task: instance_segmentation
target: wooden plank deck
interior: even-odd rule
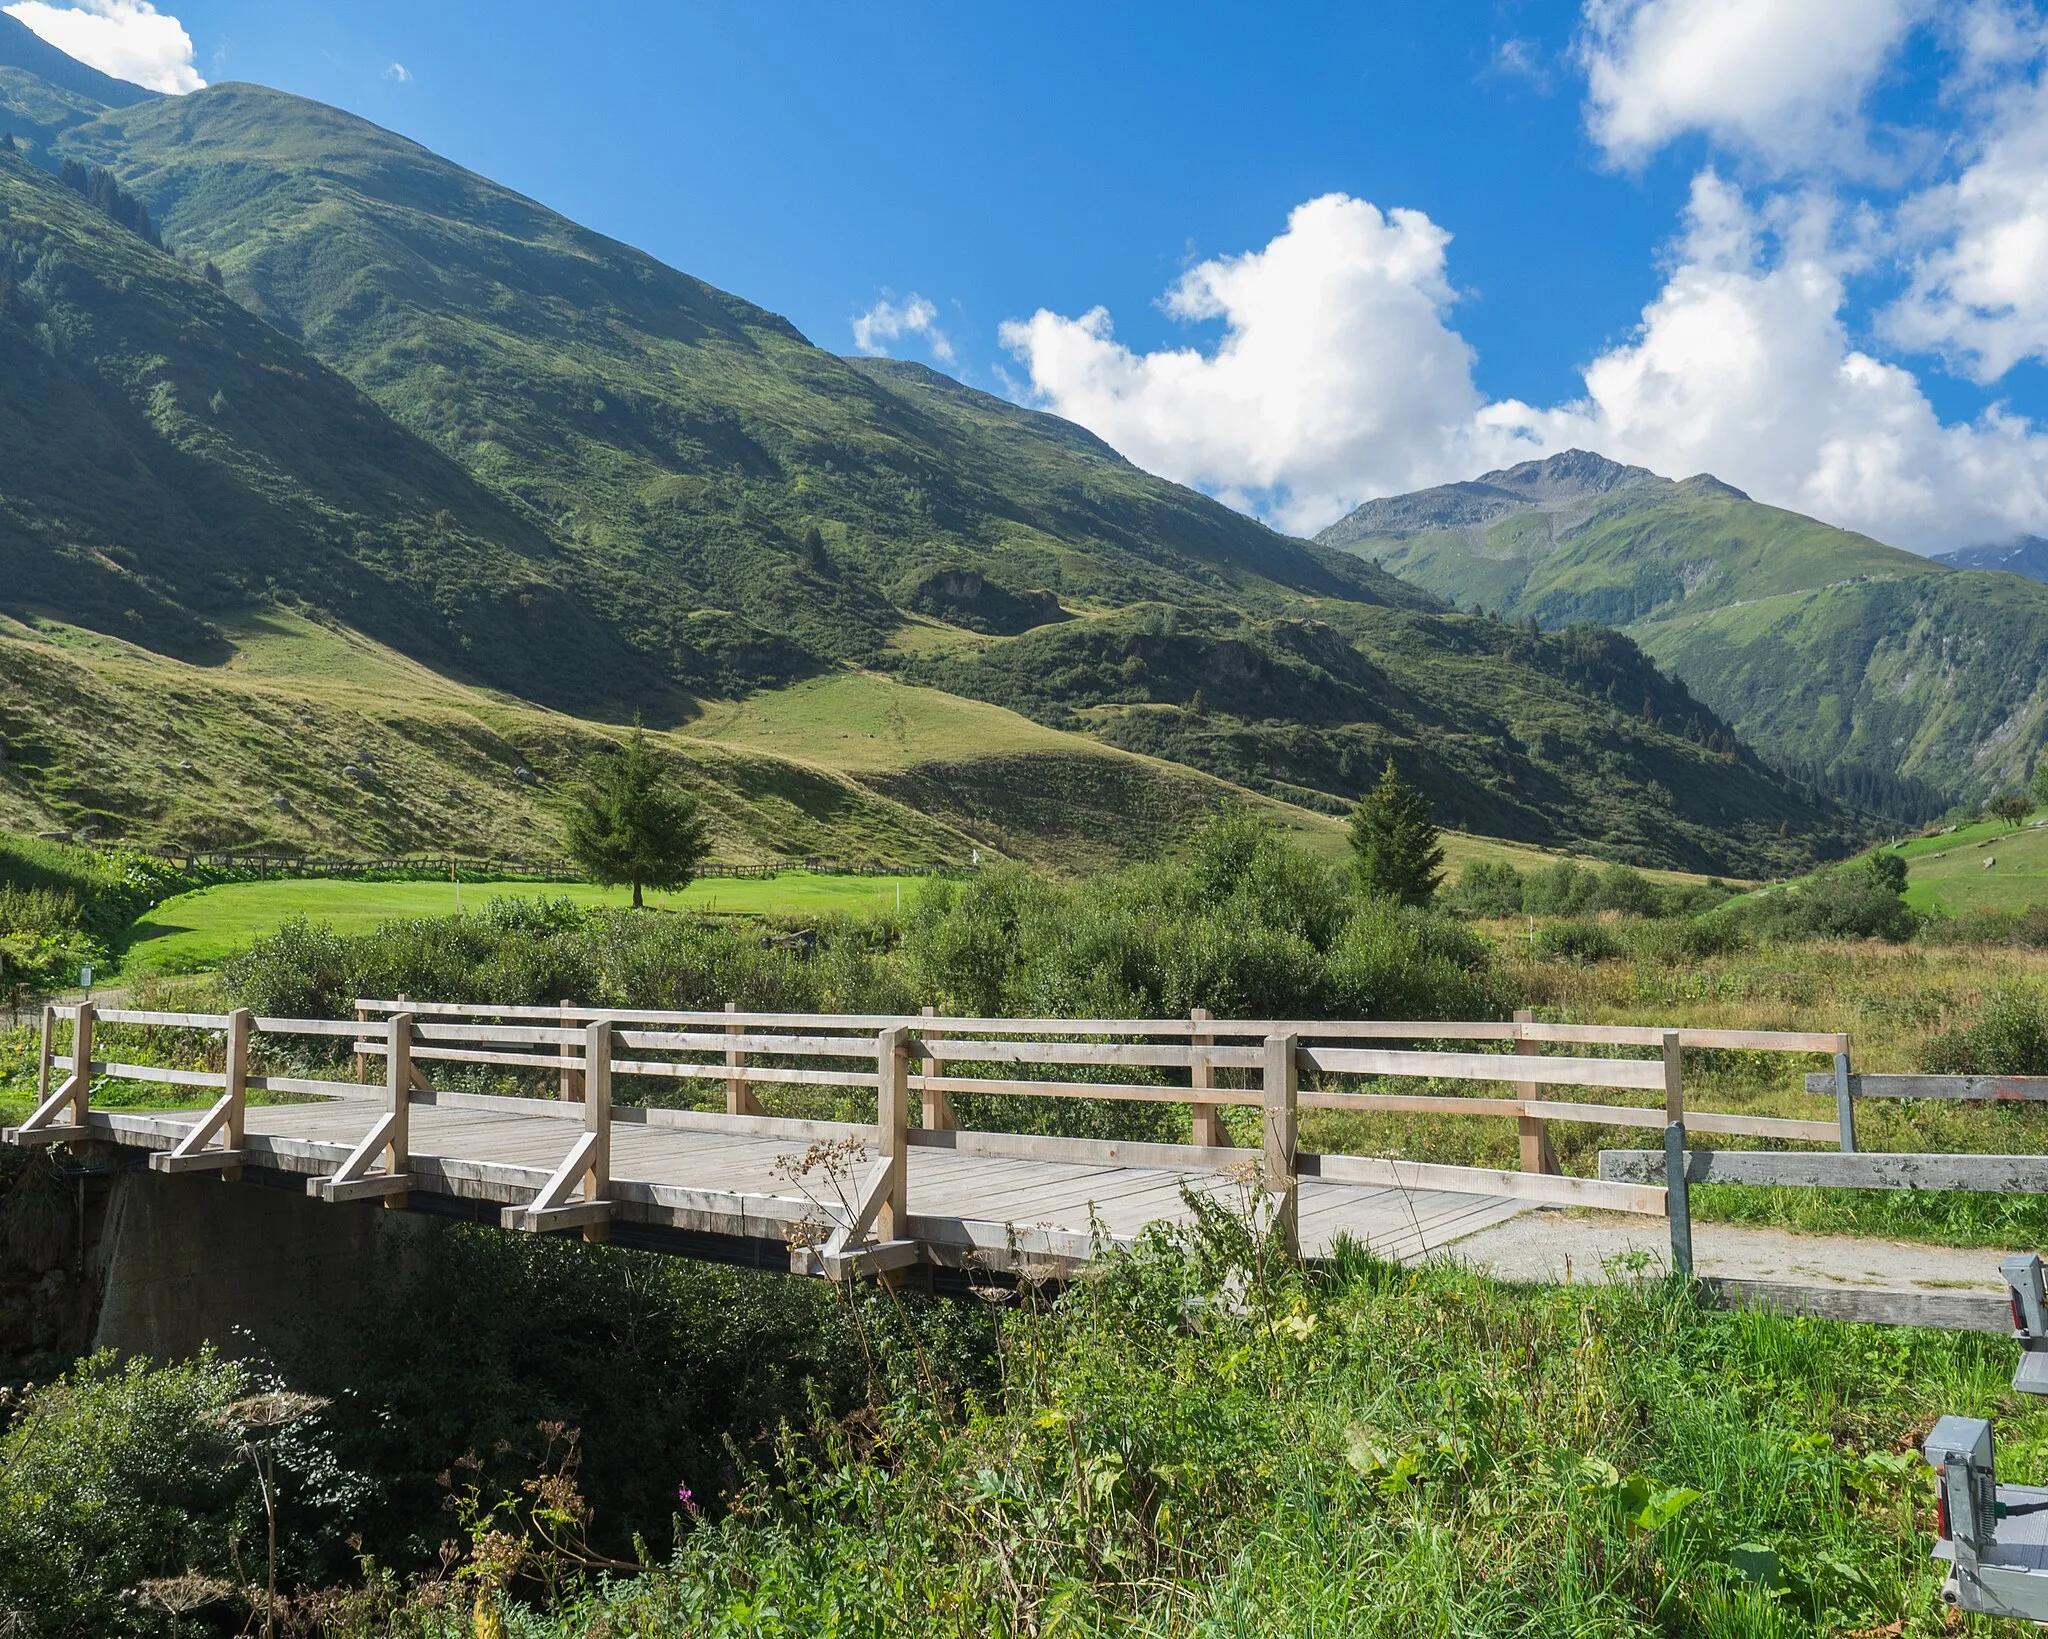
[[[1243,1187],[1215,1165],[1216,1152],[1187,1149],[1183,1160],[1162,1146],[1130,1146],[1132,1161],[1101,1159],[1117,1146],[978,1133],[956,1147],[945,1134],[915,1134],[908,1155],[908,1232],[927,1262],[950,1267],[1070,1267],[1091,1257],[1103,1240],[1127,1246],[1151,1223],[1189,1218],[1184,1190],[1237,1199]],[[841,1195],[855,1192],[854,1177],[794,1176],[809,1143],[816,1138],[872,1136],[872,1129],[657,1111],[625,1111],[610,1126],[613,1221],[759,1244],[811,1239],[838,1220]],[[415,1194],[503,1206],[527,1203],[549,1178],[581,1130],[582,1106],[541,1100],[426,1093],[410,1101],[410,1170]],[[1305,1256],[1326,1255],[1343,1234],[1389,1258],[1414,1260],[1528,1209],[1535,1203],[1495,1195],[1302,1178],[1299,1239]],[[337,1169],[376,1118],[373,1100],[353,1098],[248,1107],[243,1152],[252,1167],[313,1177]],[[96,1137],[129,1148],[168,1150],[189,1132],[202,1111],[92,1110],[87,1122]]]

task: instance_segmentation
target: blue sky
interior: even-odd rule
[[[2006,0],[1499,0],[1379,5],[693,6],[175,0],[31,0],[7,8],[66,48],[167,85],[250,79],[342,105],[790,318],[825,347],[886,349],[1081,420],[1143,464],[1305,531],[1363,499],[1580,443],[1675,474],[1709,469],[1763,497],[1926,550],[2048,525],[2048,227],[2048,121],[2039,8]]]

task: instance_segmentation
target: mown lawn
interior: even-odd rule
[[[2048,827],[2014,829],[1997,821],[1964,828],[1948,836],[1915,840],[1900,850],[1908,859],[1907,901],[1918,911],[1961,915],[1983,907],[2012,913],[2048,901]]]
[[[158,906],[138,921],[124,964],[124,976],[209,970],[291,918],[303,916],[350,933],[368,932],[384,921],[479,910],[493,897],[568,898],[580,905],[630,905],[630,890],[585,883],[492,882],[478,883],[289,880],[224,885],[181,895]],[[922,877],[829,875],[790,870],[769,878],[699,880],[680,893],[649,893],[648,904],[664,908],[796,917],[826,914],[873,914],[913,904]]]

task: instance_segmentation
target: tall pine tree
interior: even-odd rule
[[[1351,816],[1350,830],[1358,886],[1367,894],[1393,897],[1404,905],[1421,906],[1429,904],[1443,879],[1444,854],[1429,802],[1419,791],[1402,781],[1390,756],[1376,787],[1360,799]]]
[[[698,799],[667,778],[637,723],[632,737],[618,753],[601,759],[578,794],[565,826],[565,843],[573,859],[596,881],[606,887],[630,883],[634,908],[643,906],[643,886],[671,890],[687,885],[708,848],[706,825]]]

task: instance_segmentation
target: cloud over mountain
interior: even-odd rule
[[[103,72],[159,92],[180,94],[202,89],[206,83],[195,68],[193,42],[177,17],[158,12],[149,0],[79,0],[64,5],[45,0],[20,0],[1,8],[58,49]]]

